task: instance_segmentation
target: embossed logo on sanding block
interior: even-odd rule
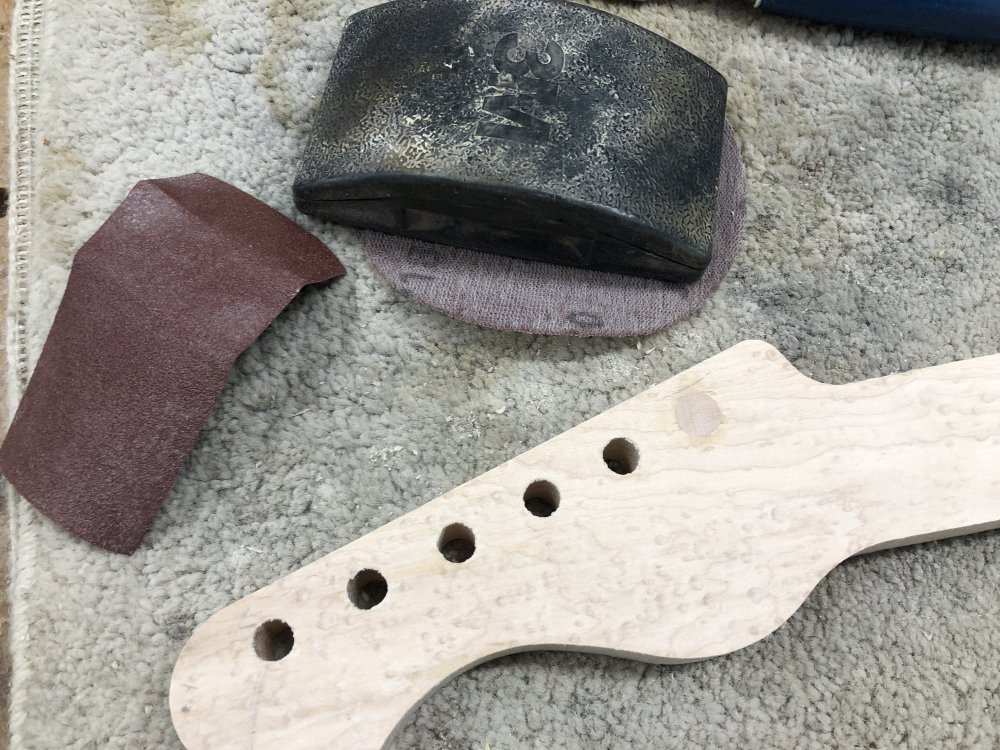
[[[519,47],[518,33],[509,33],[502,37],[494,48],[493,59],[497,72],[492,81],[491,94],[484,98],[483,111],[488,114],[477,124],[476,135],[528,144],[542,144],[548,142],[551,127],[550,123],[530,112],[533,102],[540,104],[554,104],[558,90],[556,80],[562,73],[565,60],[564,49],[553,40],[548,40],[542,52],[527,51]]]

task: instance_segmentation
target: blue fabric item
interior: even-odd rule
[[[1000,42],[1000,0],[762,0],[758,6],[765,10],[833,24],[856,26],[886,31],[973,41]]]

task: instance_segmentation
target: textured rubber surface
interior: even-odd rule
[[[564,267],[476,252],[373,232],[364,232],[362,242],[371,262],[392,287],[441,312],[485,327],[543,334],[597,336],[641,336],[672,324],[699,308],[724,279],[743,240],[746,218],[746,180],[739,147],[731,127],[725,126],[712,262],[697,282],[684,284]]]
[[[294,188],[296,203],[304,212],[348,224],[520,258],[668,280],[691,281],[710,263],[715,201],[727,90],[726,80],[706,63],[655,33],[603,11],[558,0],[394,0],[356,14],[347,22]]]
[[[75,257],[68,284],[44,348],[0,452],[0,468],[20,494],[51,519],[92,544],[120,553],[134,552],[152,522],[224,384],[235,357],[252,343],[302,286],[344,274],[343,266],[319,240],[270,207],[225,182],[197,173],[179,178],[141,181]]]

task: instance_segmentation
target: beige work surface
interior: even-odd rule
[[[0,490],[0,741],[8,738],[8,721],[11,669],[10,663],[9,600],[9,571],[8,500],[5,488]],[[0,0],[0,185],[5,191],[9,189],[9,107],[8,88],[10,68],[10,39],[11,21],[15,0]],[[8,240],[8,223],[5,212],[0,221],[0,309],[6,309],[7,296]],[[0,341],[0,426],[0,434],[4,433],[7,422],[6,403],[7,349],[5,336]]]
[[[316,232],[349,268],[343,281],[304,293],[240,359],[148,538],[131,558],[96,550],[55,527],[19,498],[11,500],[12,634],[11,738],[15,748],[180,748],[167,705],[171,671],[194,628],[221,609],[610,407],[746,339],[765,339],[806,375],[824,383],[845,383],[1000,352],[1000,58],[995,49],[840,30],[760,15],[738,0],[682,0],[601,6],[662,33],[718,68],[730,82],[728,117],[742,145],[748,184],[748,231],[743,249],[717,293],[687,321],[640,340],[574,339],[499,333],[451,320],[394,293],[369,266],[355,233],[303,217],[293,207],[289,186],[345,19],[368,0],[20,0],[15,18],[17,115],[9,315],[13,405],[41,349],[77,250],[140,179],[204,171],[242,187]],[[540,651],[488,662],[447,683],[407,719],[392,747],[458,750],[568,750],[697,747],[991,747],[1000,735],[1000,535],[993,532],[855,557],[831,571],[787,622],[765,639],[728,656],[687,665],[652,665],[608,656]],[[612,585],[632,587],[627,567]]]

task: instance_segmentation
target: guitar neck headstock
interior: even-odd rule
[[[842,386],[822,385],[798,373],[771,345],[746,341],[503,464],[216,614],[198,628],[179,658],[170,692],[175,728],[188,748],[381,748],[422,698],[451,676],[498,655],[533,649],[587,650],[656,662],[684,662],[724,654],[761,639],[784,622],[832,567],[857,552],[1000,526],[1000,355]]]

